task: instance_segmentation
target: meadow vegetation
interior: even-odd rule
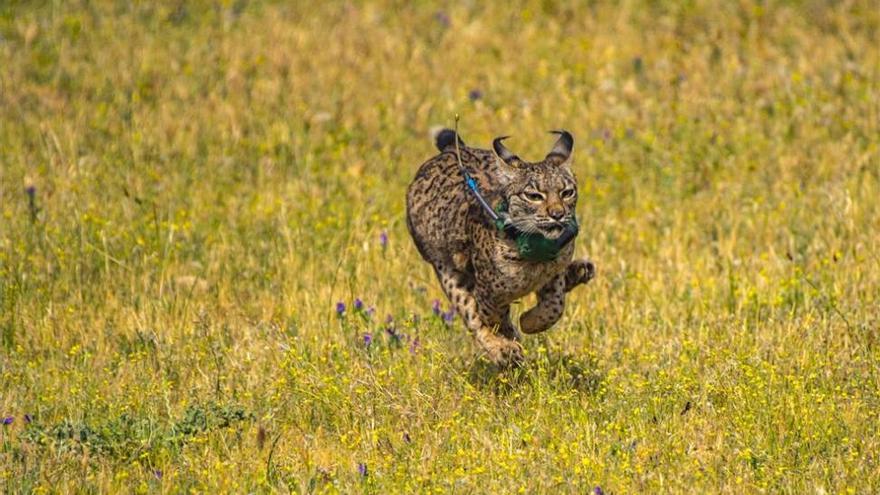
[[[880,491],[880,14],[877,1],[780,1],[466,2],[137,2],[0,1],[0,441],[0,491],[8,492],[584,493],[598,486],[605,493],[876,493]],[[408,238],[404,220],[404,191],[420,163],[435,153],[429,129],[451,125],[457,113],[467,143],[487,147],[494,136],[512,134],[507,146],[528,159],[540,159],[554,140],[546,131],[563,127],[574,134],[581,228],[575,254],[595,260],[596,280],[569,295],[565,318],[548,333],[524,339],[528,362],[520,370],[497,370],[482,358]]]

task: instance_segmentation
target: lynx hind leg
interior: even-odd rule
[[[473,293],[468,286],[466,276],[451,269],[437,268],[437,274],[444,291],[467,327],[473,334],[479,344],[486,352],[491,361],[499,365],[504,366],[521,362],[523,358],[522,346],[517,341],[517,334],[507,314],[495,315],[485,305],[478,307],[477,300]]]
[[[595,277],[595,266],[590,260],[573,260],[568,265],[564,274],[565,280],[565,286],[564,291],[569,292],[579,285],[587,283]]]
[[[520,318],[520,326],[522,331],[527,334],[539,333],[546,330],[558,321],[563,314],[567,284],[567,274],[563,274],[554,278],[537,292],[537,296],[538,300],[536,305],[524,313]]]

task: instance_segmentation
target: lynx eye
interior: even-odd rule
[[[537,192],[532,191],[528,191],[523,193],[523,195],[528,201],[537,203],[543,201],[545,198],[544,194]]]
[[[564,189],[561,193],[560,195],[563,200],[571,199],[575,194],[575,190],[573,189]]]

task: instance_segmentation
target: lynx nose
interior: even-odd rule
[[[555,220],[560,220],[565,216],[565,212],[563,208],[551,208],[548,212],[549,216]]]

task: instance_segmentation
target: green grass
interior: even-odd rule
[[[696,0],[667,6],[660,2],[428,5],[399,2],[315,5],[241,1],[218,3],[2,2],[0,18],[0,415],[15,418],[0,429],[0,492],[153,492],[582,493],[598,485],[607,493],[877,493],[880,487],[880,12],[875,2],[715,2]],[[526,158],[543,157],[553,140],[545,131],[562,127],[574,133],[582,228],[575,252],[597,262],[598,278],[570,295],[565,318],[546,334],[526,338],[527,364],[518,371],[497,371],[485,361],[459,321],[447,326],[430,308],[442,293],[405,232],[404,191],[419,164],[434,153],[428,129],[451,124],[457,113],[467,142],[485,147],[496,135],[513,134],[509,147]],[[354,311],[355,297],[376,312]],[[386,315],[394,317],[395,336],[386,332]],[[336,316],[336,301],[347,303],[346,314]]]

